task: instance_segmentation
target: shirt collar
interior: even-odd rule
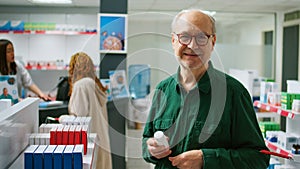
[[[210,80],[212,80],[214,75],[214,68],[210,60],[209,62],[209,66],[207,70],[201,78],[197,83],[197,88],[203,93],[207,94],[210,90],[211,86],[210,84],[211,84]],[[176,90],[179,94],[182,87],[179,80],[180,70],[180,66],[177,70],[177,73],[176,73],[174,78],[177,84],[176,85]]]

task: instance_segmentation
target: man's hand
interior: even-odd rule
[[[171,154],[171,149],[170,151],[169,147],[161,146],[158,145],[156,140],[153,138],[149,138],[147,141],[148,150],[152,156],[158,159],[164,158],[165,157]]]
[[[174,157],[169,157],[169,159],[172,163],[173,166],[175,166],[180,169],[201,169],[203,166],[203,152],[200,150],[191,150],[178,155]]]

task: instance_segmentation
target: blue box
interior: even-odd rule
[[[84,145],[82,144],[78,144],[76,145],[75,146],[73,152],[73,153],[74,169],[82,169],[83,167],[83,159]]]
[[[11,21],[5,20],[6,21],[2,21],[4,20],[0,21],[0,31],[9,31],[11,27]]]
[[[47,145],[39,145],[39,146],[35,151],[33,154],[34,160],[33,159],[34,163],[34,168],[36,169],[40,169],[38,168],[42,169],[43,167],[43,160],[44,162],[43,158],[43,154],[45,150],[47,147]]]
[[[54,162],[53,165],[54,165],[53,169],[63,169],[63,152],[65,148],[65,145],[57,145],[57,146],[53,154],[53,158]]]
[[[29,148],[28,146],[24,152],[24,169],[33,169],[33,154],[38,147],[38,145],[30,145]]]
[[[63,153],[63,161],[64,169],[71,169],[73,168],[72,164],[73,166],[73,153],[74,145],[67,145],[65,148],[65,149]]]
[[[57,146],[55,145],[48,145],[47,149],[44,151],[44,169],[53,169],[53,154]]]
[[[24,31],[24,24],[25,26],[24,21],[19,21],[15,20],[17,21],[11,21],[11,25],[10,30],[15,31]]]

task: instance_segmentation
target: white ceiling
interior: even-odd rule
[[[169,14],[174,14],[182,9],[195,8],[212,11],[216,11],[218,13],[214,16],[218,20],[218,24],[227,25],[237,24],[246,20],[248,21],[257,19],[260,17],[264,17],[266,13],[269,14],[273,14],[276,12],[287,12],[296,10],[300,10],[300,0],[128,0],[128,13],[131,14],[143,12],[165,12]],[[44,7],[49,5],[39,5],[33,4],[27,0],[0,0],[0,7],[5,8],[6,5],[10,6],[33,7],[42,6]],[[100,3],[100,0],[72,0],[74,4],[68,5],[62,5],[69,7],[93,7],[97,9]],[[143,17],[140,19],[157,19],[154,17],[146,17],[146,15],[140,15]],[[61,5],[51,5],[52,6],[63,6]],[[171,18],[167,18],[168,20]]]
[[[146,11],[178,11],[185,8],[198,8],[206,10],[212,10],[226,12],[267,12],[288,11],[300,8],[300,0],[128,0],[128,12],[141,11],[145,12]],[[69,6],[76,7],[95,7],[99,6],[101,0],[73,0],[73,4]],[[0,0],[0,6],[7,5],[32,6],[37,6],[26,0]]]

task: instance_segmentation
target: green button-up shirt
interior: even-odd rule
[[[267,150],[258,124],[250,95],[243,85],[235,79],[213,68],[211,62],[207,71],[192,90],[186,92],[179,82],[179,68],[176,74],[164,80],[157,85],[147,122],[144,129],[143,138],[143,156],[146,161],[156,164],[156,169],[171,169],[175,168],[168,159],[168,157],[161,159],[157,159],[151,156],[147,148],[146,142],[148,138],[152,137],[156,131],[163,131],[169,138],[169,142],[172,152],[171,157],[175,156],[187,151],[201,149],[203,152],[204,169],[219,169],[223,168],[234,169],[264,169],[268,168],[270,156],[258,152],[263,149]]]

